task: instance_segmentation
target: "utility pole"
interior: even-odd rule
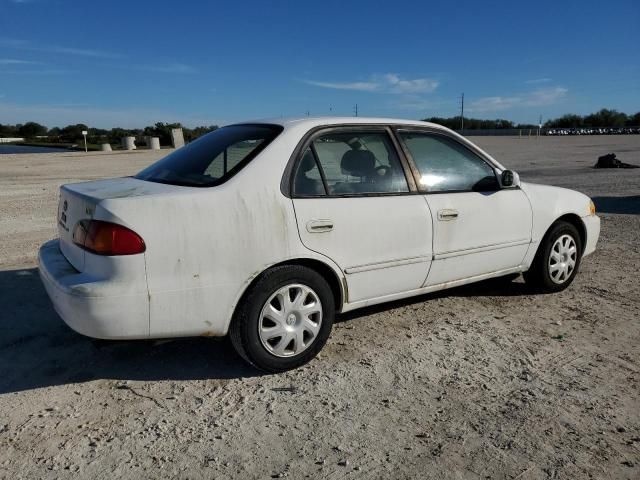
[[[463,136],[464,128],[464,91],[461,95],[461,133]]]
[[[540,115],[539,120],[538,136],[539,138],[541,134],[542,122],[542,115]]]
[[[358,117],[358,104],[356,103],[354,107],[355,118],[356,117]]]

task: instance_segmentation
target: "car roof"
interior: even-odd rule
[[[281,125],[286,129],[292,127],[301,127],[310,129],[327,125],[357,125],[370,124],[399,125],[428,127],[445,130],[446,128],[437,124],[415,120],[375,117],[345,117],[337,116],[305,117],[294,118],[296,117],[285,118],[271,118],[235,123],[238,124],[270,124]]]

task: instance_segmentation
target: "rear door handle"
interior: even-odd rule
[[[319,219],[315,220],[310,220],[306,225],[307,231],[310,233],[317,233],[330,232],[333,228],[333,221],[328,219]]]
[[[458,215],[458,211],[454,209],[444,209],[438,211],[438,220],[443,221],[448,221],[457,219]]]

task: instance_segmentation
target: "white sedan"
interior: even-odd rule
[[[134,176],[61,186],[58,216],[59,238],[43,244],[39,256],[40,275],[56,310],[69,326],[84,335],[106,339],[137,339],[188,336],[230,336],[237,351],[251,364],[268,371],[280,371],[300,366],[315,356],[327,341],[336,313],[520,272],[535,289],[554,293],[567,287],[575,277],[582,258],[595,250],[601,224],[589,197],[566,189],[520,182],[519,177],[465,138],[441,126],[422,122],[373,118],[307,118],[244,123],[223,127],[174,152]]]

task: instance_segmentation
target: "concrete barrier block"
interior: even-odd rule
[[[122,137],[122,145],[124,149],[129,150],[135,150],[136,148],[135,141],[135,137],[132,136]]]
[[[182,128],[175,128],[171,130],[172,144],[174,148],[179,148],[183,146],[184,146],[184,139],[183,132]]]

